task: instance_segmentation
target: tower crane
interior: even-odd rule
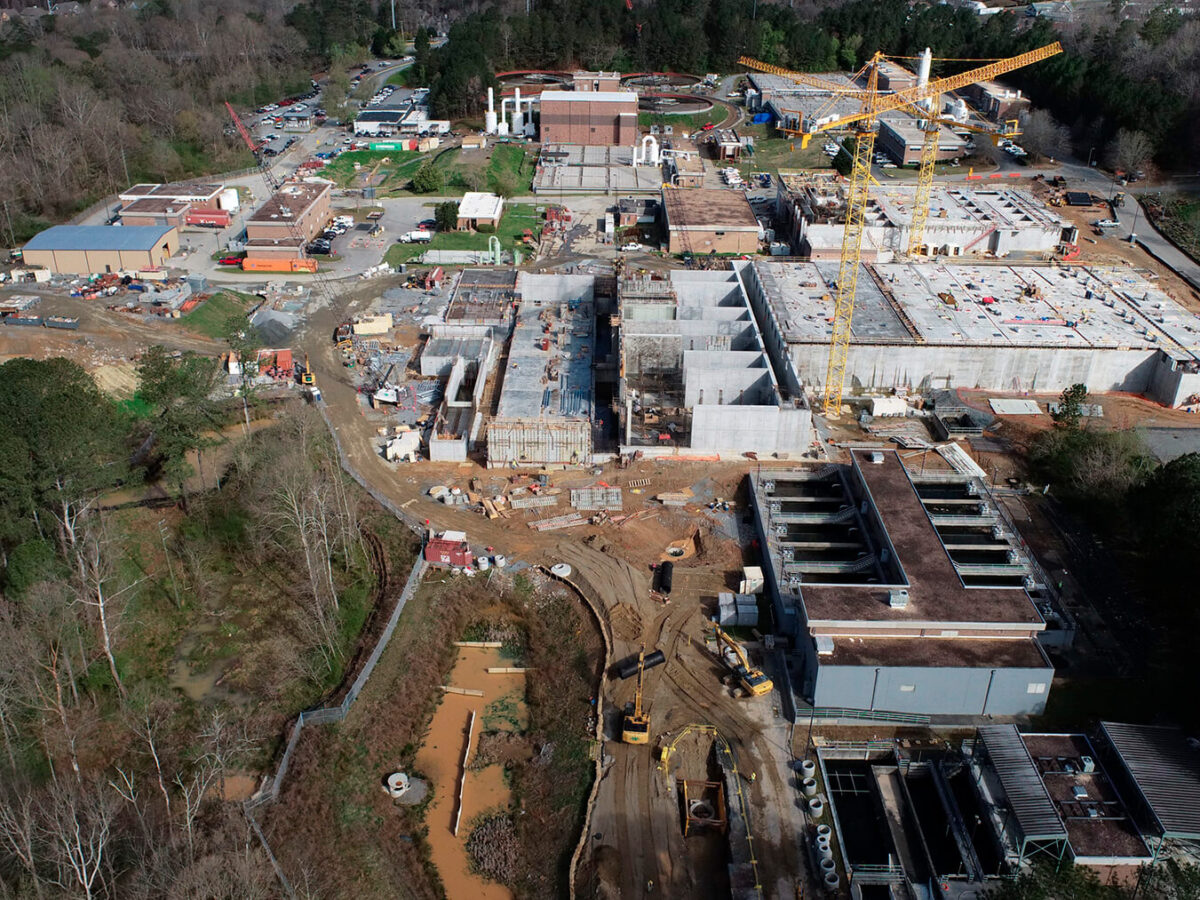
[[[879,116],[890,111],[916,107],[927,121],[912,229],[920,233],[915,244],[910,239],[910,250],[922,243],[937,152],[936,113],[921,106],[941,95],[995,77],[1062,53],[1061,43],[1056,42],[1007,59],[1000,59],[952,76],[920,82],[913,86],[889,93],[878,90],[879,68],[887,58],[879,51],[853,76],[856,83],[865,85],[865,90],[848,89],[812,76],[790,72],[745,56],[738,63],[748,68],[787,77],[798,82],[831,90],[832,99],[803,117],[799,128],[791,131],[800,135],[803,148],[814,134],[847,130],[855,137],[846,207],[846,220],[836,287],[832,336],[823,393],[823,409],[826,416],[834,417],[840,413],[851,337],[851,329],[859,270],[875,138]],[[859,111],[841,116],[831,113],[832,105],[847,98],[859,101]]]

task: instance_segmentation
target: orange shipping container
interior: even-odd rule
[[[280,272],[302,272],[315,273],[317,269],[317,261],[312,259],[286,259],[254,258],[248,257],[242,260],[242,271]]]

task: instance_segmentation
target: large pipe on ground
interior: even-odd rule
[[[638,670],[638,657],[633,656],[620,663],[617,668],[617,674],[622,679],[627,679],[636,675]],[[647,670],[665,663],[665,654],[660,650],[655,650],[644,657],[643,669]]]

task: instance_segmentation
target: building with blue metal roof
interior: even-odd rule
[[[90,274],[142,269],[163,266],[179,250],[179,233],[174,226],[54,226],[36,235],[24,246],[23,257],[26,265],[43,267],[55,273],[68,274]]]

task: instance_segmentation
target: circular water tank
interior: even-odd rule
[[[824,812],[824,804],[822,800],[816,796],[810,799],[808,804],[810,813],[814,818],[820,818]]]
[[[831,858],[823,858],[819,864],[822,873],[836,872],[836,862]]]
[[[808,797],[814,797],[817,792],[817,781],[812,777],[803,779],[802,784],[803,794]]]
[[[477,566],[479,571],[483,572],[488,570],[490,566],[490,562],[486,556],[481,556],[477,558]]]
[[[808,759],[801,761],[801,772],[804,778],[811,778],[815,776],[816,770],[816,765],[814,761]]]
[[[559,563],[552,566],[550,570],[552,575],[561,578],[566,578],[570,576],[572,572],[570,565],[563,563]]]
[[[832,872],[828,872],[824,875],[823,882],[826,889],[830,891],[836,891],[841,883],[839,877],[835,871]]]
[[[507,566],[507,559],[504,555],[496,554],[493,558],[493,565],[497,568],[503,568]]]
[[[831,839],[832,831],[830,826],[826,824],[822,824],[817,826],[816,832],[818,837],[819,838],[823,837]]]

